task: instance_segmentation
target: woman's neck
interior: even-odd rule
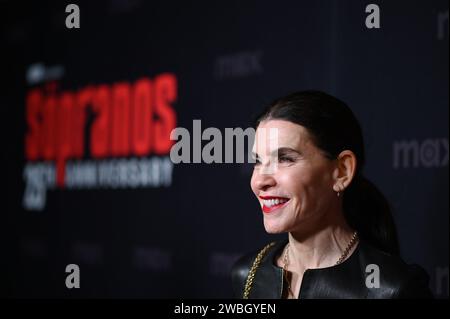
[[[331,267],[335,265],[347,247],[354,233],[346,222],[342,213],[337,214],[332,214],[333,218],[328,218],[328,221],[322,220],[322,225],[316,225],[314,232],[310,227],[308,232],[298,231],[289,233],[289,255],[291,267],[294,267],[299,273],[303,273],[307,269]],[[353,249],[348,253],[348,257],[352,253]]]

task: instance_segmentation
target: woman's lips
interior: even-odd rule
[[[280,208],[284,207],[288,203],[290,199],[288,198],[272,196],[258,196],[263,200],[263,204],[262,209],[264,213],[270,213]]]

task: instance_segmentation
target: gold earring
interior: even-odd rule
[[[334,185],[333,188],[334,191],[336,191],[338,198],[340,195],[340,189],[339,185]]]
[[[341,193],[344,189],[344,186],[342,185],[338,185],[337,188],[338,189],[337,194],[338,198],[340,195],[340,191]]]

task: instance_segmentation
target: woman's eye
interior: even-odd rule
[[[260,160],[258,159],[254,159],[255,163],[254,162],[254,166],[257,166],[261,164]]]
[[[284,156],[280,156],[279,158],[279,162],[281,163],[285,162],[286,163],[290,163],[294,162],[294,159],[290,158],[292,157]]]

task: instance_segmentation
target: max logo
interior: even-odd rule
[[[449,156],[449,145],[448,138],[435,138],[431,139],[426,139],[422,141],[416,139],[412,140],[395,141],[393,145],[393,166],[395,169],[412,167],[415,168],[421,167],[426,168],[439,168],[448,166]]]

